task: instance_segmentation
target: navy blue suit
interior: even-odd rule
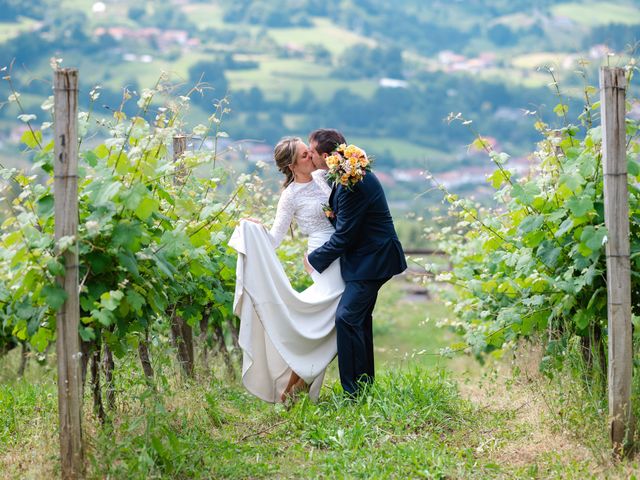
[[[407,267],[403,250],[396,233],[383,189],[378,179],[372,172],[368,172],[363,179],[350,189],[341,185],[334,186],[328,202],[336,215],[333,221],[336,231],[326,243],[309,254],[308,261],[318,272],[322,272],[334,261],[340,257],[342,276],[345,282],[345,289],[336,312],[338,358],[341,382],[344,390],[351,395],[357,392],[359,382],[371,382],[374,377],[373,341],[372,332],[372,314],[380,287],[393,276],[404,271]]]

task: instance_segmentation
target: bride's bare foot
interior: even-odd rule
[[[288,399],[294,399],[299,392],[307,390],[308,386],[305,381],[294,372],[292,371],[288,384],[281,396],[281,400],[284,404]]]

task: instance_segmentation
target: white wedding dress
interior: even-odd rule
[[[335,314],[344,286],[338,259],[321,274],[314,272],[312,276],[314,283],[301,293],[294,290],[275,252],[294,220],[302,233],[308,236],[308,253],[319,247],[330,238],[334,230],[322,209],[322,203],[327,203],[331,189],[326,183],[324,171],[315,171],[309,183],[292,183],[282,192],[273,226],[269,232],[263,225],[242,220],[229,241],[229,246],[238,251],[234,312],[240,319],[239,344],[243,351],[242,379],[245,386],[251,393],[268,402],[278,403],[293,370],[310,386],[309,396],[313,400],[317,400],[327,366],[337,353],[335,326]]]

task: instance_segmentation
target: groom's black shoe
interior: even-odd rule
[[[347,390],[343,388],[345,398],[350,401],[355,402],[367,397],[367,395],[371,389],[373,385],[373,377],[366,374],[362,374],[351,390]]]

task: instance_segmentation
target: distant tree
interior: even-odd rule
[[[0,9],[0,21],[4,21],[6,22],[15,21],[19,16],[38,19],[42,19],[47,11],[47,0],[3,0]]]
[[[235,23],[246,23],[265,26],[275,28],[279,28],[295,26],[310,26],[309,15],[305,8],[305,2],[298,2],[292,3],[281,0],[238,0],[227,4],[223,18],[226,22]]]
[[[128,18],[136,22],[138,22],[143,19],[143,18],[146,14],[146,9],[145,7],[137,6],[133,6],[129,8],[128,13]]]
[[[385,77],[403,78],[403,68],[402,51],[396,47],[378,47],[372,48],[365,44],[359,43],[347,48],[338,59],[338,65],[335,74],[342,78],[358,78]]]
[[[615,51],[621,52],[633,49],[636,44],[640,41],[640,25],[610,24],[593,28],[585,38],[583,44],[585,48],[589,48],[596,44],[605,44]]]
[[[262,90],[255,86],[254,86],[247,90],[234,91],[231,97],[231,102],[235,109],[242,111],[259,111],[269,107],[266,104]]]
[[[176,8],[172,5],[159,2],[154,2],[153,10],[148,13],[144,7],[136,6],[129,9],[128,13],[129,17],[143,26],[157,27],[165,29],[172,29],[197,31],[197,27],[186,15],[182,10]]]
[[[332,55],[330,51],[325,47],[321,44],[311,44],[307,46],[307,51],[313,60],[316,64],[326,65],[330,65],[332,61]]]
[[[222,65],[225,70],[238,70],[253,69],[258,68],[259,65],[258,62],[251,60],[244,60],[240,61],[236,60],[234,54],[230,52],[226,52],[220,57],[219,61]]]
[[[501,46],[507,46],[516,42],[517,42],[517,37],[512,31],[509,27],[500,23],[493,26],[488,30],[487,35],[490,40],[496,45]]]
[[[88,19],[84,12],[77,10],[58,10],[48,17],[41,31],[46,34],[47,39],[57,44],[59,48],[68,47],[77,47],[78,45],[89,41],[89,36],[87,32],[88,24]]]
[[[293,102],[290,107],[292,112],[301,113],[312,113],[316,111],[320,108],[320,102],[317,98],[315,94],[309,87],[305,85],[298,98],[298,99]]]

